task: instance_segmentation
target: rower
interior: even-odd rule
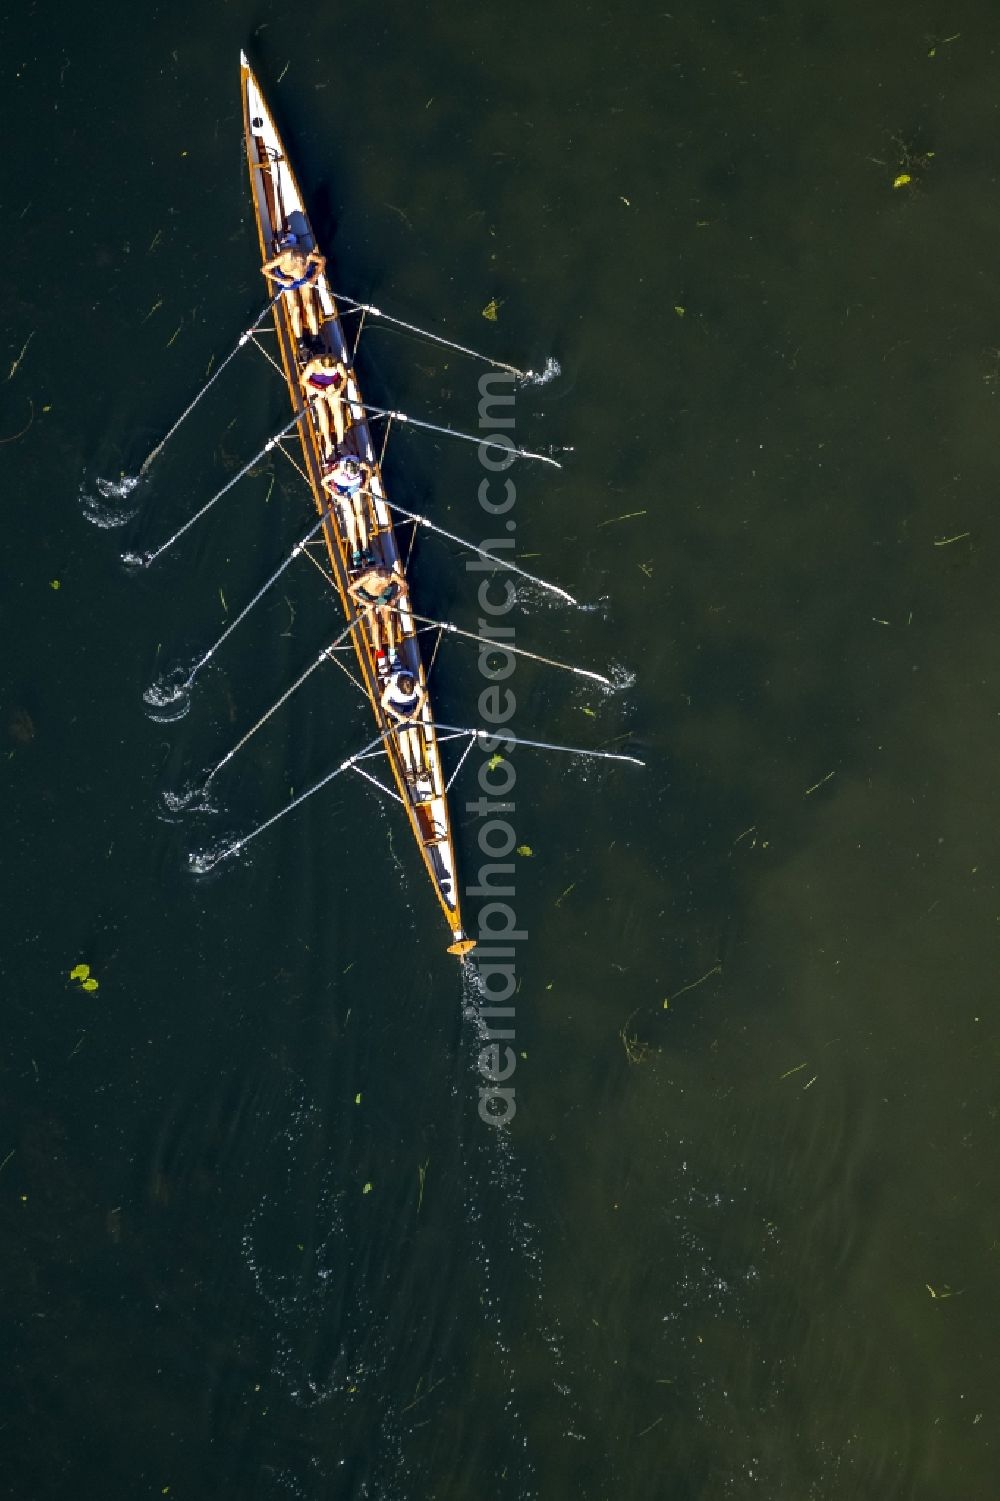
[[[401,593],[402,583],[397,573],[383,564],[374,564],[349,584],[349,595],[361,606],[368,617],[372,644],[381,670],[394,671],[398,665],[396,650],[397,635],[395,601]]]
[[[343,363],[336,360],[332,354],[324,351],[309,359],[299,373],[300,384],[304,395],[312,399],[314,411],[318,420],[324,444],[325,456],[330,457],[335,451],[331,429],[336,431],[336,442],[338,446],[344,442],[345,420],[343,395],[346,388],[347,373]]]
[[[341,516],[351,548],[351,568],[359,568],[364,561],[372,561],[368,549],[369,537],[364,498],[368,493],[367,486],[370,475],[369,467],[352,454],[342,454],[339,458],[324,466],[322,477],[323,487],[338,501]]]
[[[311,333],[315,337],[319,331],[319,317],[312,289],[326,264],[326,258],[314,248],[307,251],[299,244],[297,236],[288,232],[276,241],[276,254],[262,266],[262,273],[286,293],[286,301],[296,342],[302,338],[303,312]]]
[[[386,713],[397,724],[397,738],[409,781],[415,781],[419,773],[425,770],[422,754],[423,738],[415,722],[427,698],[426,688],[405,668],[393,673],[386,682],[381,698],[381,704]]]

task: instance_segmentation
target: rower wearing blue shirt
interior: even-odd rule
[[[277,250],[273,258],[262,266],[262,273],[286,294],[286,301],[296,342],[302,338],[303,312],[311,334],[315,337],[319,332],[319,316],[313,288],[326,263],[325,257],[316,249],[304,250],[293,234],[286,234],[277,241]]]

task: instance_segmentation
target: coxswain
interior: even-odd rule
[[[313,409],[318,421],[327,458],[334,452],[333,431],[338,446],[343,443],[345,430],[344,397],[347,375],[345,366],[326,351],[308,360],[299,373],[300,384],[304,395],[312,401]]]
[[[312,335],[317,337],[319,330],[319,318],[313,288],[320,273],[326,266],[326,258],[315,248],[305,251],[294,234],[286,234],[278,240],[276,255],[262,266],[262,273],[286,294],[286,302],[296,343],[302,338],[303,315]]]
[[[422,754],[422,736],[415,722],[427,698],[426,689],[410,671],[400,668],[388,678],[381,696],[381,704],[386,713],[397,725],[397,738],[409,780],[415,780],[420,772],[425,770]]]

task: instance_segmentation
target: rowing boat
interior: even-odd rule
[[[438,630],[432,665],[444,635],[552,667],[612,689],[609,678],[512,643],[509,630],[487,637],[416,611],[392,517],[432,532],[572,606],[578,602],[561,586],[530,572],[511,555],[475,543],[408,509],[386,493],[382,464],[390,425],[396,422],[505,452],[505,464],[515,457],[560,466],[557,458],[493,437],[483,437],[364,402],[354,360],[362,323],[349,344],[344,317],[376,318],[526,381],[539,377],[333,289],[307,210],[278,130],[247,59],[241,53],[241,82],[247,158],[263,270],[279,287],[129,481],[129,489],[145,478],[158,455],[243,348],[252,343],[284,377],[293,415],[218,491],[154,550],[122,553],[128,564],[148,567],[171,548],[273,450],[284,454],[308,482],[318,519],[194,664],[164,673],[143,695],[158,717],[177,717],[201,671],[297,558],[308,557],[338,598],[346,620],[339,634],[201,779],[181,793],[164,794],[170,809],[212,805],[207,796],[217,776],[323,662],[336,663],[365,698],[375,721],[375,738],[246,834],[189,856],[191,869],[202,873],[235,854],[335,779],[351,770],[402,806],[450,933],[449,952],[464,960],[476,946],[463,923],[448,791],[473,748],[522,747],[642,766],[639,758],[617,751],[563,745],[522,737],[505,724],[502,729],[447,725],[435,720],[419,638],[428,629]],[[466,742],[447,782],[442,763],[441,742]],[[271,317],[281,364],[258,341],[258,330]],[[300,437],[301,465],[284,446],[294,429]],[[385,418],[382,446],[377,453],[371,425]],[[371,769],[384,758],[394,787]],[[345,651],[354,655],[357,675],[340,658]]]
[[[337,451],[358,458],[367,472],[365,505],[370,552],[375,562],[393,573],[398,591],[391,602],[398,622],[398,662],[419,684],[422,701],[411,730],[401,730],[382,705],[386,657],[379,657],[367,621],[358,619],[351,632],[359,672],[406,816],[451,934],[449,952],[463,958],[475,945],[463,928],[451,818],[430,694],[400,548],[386,499],[383,476],[341,316],[324,267],[303,291],[317,300],[320,334],[306,346],[294,337],[289,308],[291,292],[275,301],[272,309],[279,350],[294,412],[303,406],[302,371],[312,358],[324,352],[346,371],[344,407],[350,419]],[[290,238],[305,252],[318,248],[306,207],[282,140],[245,54],[241,56],[241,78],[247,158],[262,260],[267,263]],[[321,533],[329,568],[328,576],[349,621],[360,613],[351,592],[351,542],[345,527],[345,506],[334,506],[323,483],[322,435],[314,407],[298,424],[304,467],[322,522]],[[401,736],[407,735],[416,771],[404,759]]]

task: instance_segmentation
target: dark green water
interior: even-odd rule
[[[9,114],[2,197],[9,244],[0,382],[4,478],[5,1016],[0,1188],[4,1261],[0,1484],[11,1498],[692,1498],[994,1500],[1000,1391],[997,783],[1000,349],[997,19],[991,7],[789,6],[608,10],[552,4],[374,10],[184,5],[103,15],[37,6],[5,18],[1,77]],[[157,570],[128,575],[122,548],[156,545],[286,418],[286,393],[263,363],[245,354],[162,457],[128,527],[105,529],[98,480],[133,471],[262,300],[242,146],[237,62],[251,49],[344,287],[518,362],[561,361],[561,379],[518,395],[518,437],[576,447],[563,473],[518,467],[518,546],[598,610],[559,610],[529,599],[519,641],[636,680],[605,698],[522,663],[515,678],[522,732],[593,744],[632,731],[649,769],[609,773],[518,757],[518,872],[517,1119],[505,1134],[481,1124],[468,1000],[406,832],[363,787],[340,783],[209,879],[188,875],[186,853],[268,814],[366,737],[366,722],[337,680],[310,684],[231,770],[219,819],[169,820],[159,796],[216,759],[337,628],[317,583],[294,570],[206,671],[187,718],[165,725],[147,717],[140,695],[160,670],[206,646],[309,523],[309,503],[289,466],[248,478]],[[369,397],[475,427],[478,368],[388,332],[372,332],[361,357]],[[457,531],[483,536],[475,450],[394,438],[388,479]],[[414,578],[431,610],[474,623],[473,582],[454,550],[423,541]],[[454,646],[435,670],[445,717],[469,718],[479,685],[474,656]],[[463,869],[477,871],[476,824],[456,805]],[[65,978],[83,960],[101,983],[86,995]]]

